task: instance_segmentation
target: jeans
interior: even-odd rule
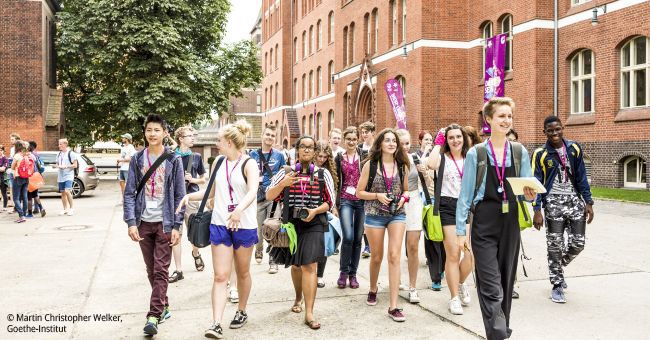
[[[340,209],[340,218],[343,235],[343,239],[341,249],[340,271],[345,274],[350,275],[356,275],[359,263],[361,251],[361,244],[363,236],[365,216],[364,201],[360,200],[356,201],[342,199]]]
[[[167,234],[163,232],[162,222],[148,222],[142,221],[138,229],[140,237],[143,238],[139,243],[146,267],[147,274],[152,290],[150,298],[150,305],[147,317],[153,316],[159,318],[163,312],[164,308],[169,305],[167,296],[168,282],[168,271],[171,261],[172,249],[169,245],[171,234]]]
[[[28,206],[28,179],[21,178],[16,176],[13,181],[13,198],[15,205],[16,210],[18,214],[21,218],[27,214]]]

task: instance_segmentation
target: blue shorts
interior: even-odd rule
[[[58,182],[59,190],[60,194],[61,193],[67,190],[71,190],[73,181],[66,181],[62,182]]]
[[[258,243],[257,228],[253,229],[240,229],[236,231],[231,231],[225,226],[210,224],[210,240],[212,245],[218,245],[222,244],[229,247],[233,247],[237,249],[241,246],[248,248],[253,246]]]
[[[128,170],[120,170],[119,173],[119,181],[126,181],[128,177]]]
[[[392,223],[406,223],[406,214],[397,214],[399,215],[389,216],[367,215],[365,217],[365,223],[366,227],[371,228],[387,228],[388,225]]]

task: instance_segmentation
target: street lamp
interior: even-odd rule
[[[599,22],[598,21],[598,11],[599,9],[602,10],[602,13],[605,14],[607,9],[605,4],[601,6],[595,6],[592,11],[592,17],[591,22],[592,26],[596,26]]]

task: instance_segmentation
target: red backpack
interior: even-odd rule
[[[25,156],[20,163],[17,168],[19,177],[27,179],[31,177],[34,173],[34,168],[35,164],[33,158],[29,156]]]

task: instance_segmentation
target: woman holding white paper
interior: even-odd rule
[[[475,259],[477,292],[488,340],[509,338],[512,332],[509,324],[511,304],[520,243],[520,233],[518,219],[517,198],[506,178],[513,177],[532,177],[532,172],[528,153],[522,145],[507,140],[506,135],[512,126],[513,113],[515,105],[512,99],[505,97],[494,97],[483,106],[483,115],[490,127],[493,135],[485,142],[474,146],[467,154],[463,170],[464,174],[461,184],[461,192],[458,200],[456,214],[456,231],[459,236],[465,235],[467,218],[470,208],[474,206],[474,215],[471,231],[471,241]],[[526,187],[524,191],[525,199],[531,201],[536,198],[536,193],[532,188]]]

